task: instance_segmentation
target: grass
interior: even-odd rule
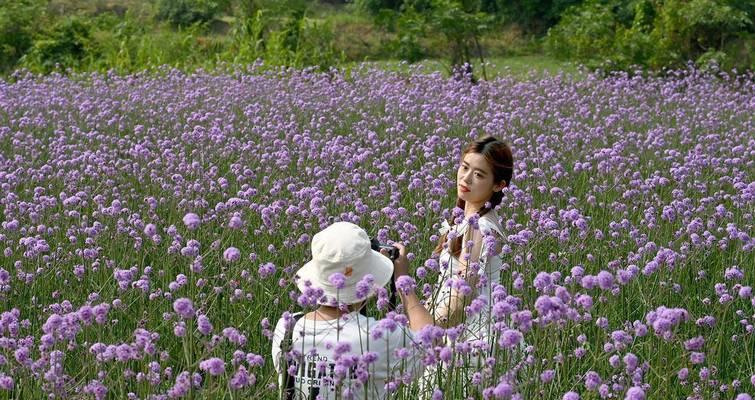
[[[485,68],[488,79],[492,79],[504,77],[512,77],[519,80],[539,79],[548,75],[556,75],[560,73],[575,77],[581,74],[579,66],[574,63],[559,60],[546,55],[516,55],[514,56],[499,56],[486,60]],[[448,77],[450,66],[447,60],[431,59],[412,64],[403,61],[391,60],[374,61],[362,63],[353,62],[346,64],[345,69],[354,68],[362,64],[390,71],[405,73],[415,72],[426,73],[439,72]],[[482,78],[482,64],[478,62],[473,64],[474,73],[478,78]]]

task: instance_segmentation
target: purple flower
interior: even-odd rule
[[[542,292],[551,285],[551,277],[548,273],[543,271],[538,273],[533,282],[533,286],[540,292]]]
[[[255,384],[256,378],[254,374],[250,374],[242,364],[234,374],[230,381],[231,388],[238,390]]]
[[[336,272],[336,273],[331,274],[328,279],[330,283],[338,289],[343,289],[345,285],[346,279],[346,277],[341,273]]]
[[[644,390],[637,386],[636,386],[629,388],[629,389],[626,394],[625,399],[626,400],[645,400],[646,396]]]
[[[621,362],[619,355],[613,354],[609,359],[609,366],[610,364],[612,368],[618,368],[620,364],[620,360]]]
[[[598,284],[601,289],[605,290],[609,290],[612,288],[613,284],[613,276],[610,272],[606,271],[600,271],[597,276]]]
[[[549,369],[544,371],[540,374],[540,378],[541,382],[545,384],[549,383],[554,379],[555,375],[555,370]]]
[[[187,228],[191,230],[195,230],[199,226],[200,222],[200,219],[198,215],[194,213],[187,213],[183,218],[183,222]]]
[[[184,322],[179,322],[174,325],[173,332],[176,337],[184,337],[186,332],[186,326]]]
[[[198,364],[200,369],[207,372],[211,375],[216,376],[224,374],[225,370],[225,364],[223,360],[217,357],[213,357],[202,361]]]
[[[364,299],[371,295],[374,283],[374,278],[372,274],[367,274],[361,279],[357,282],[356,287],[356,297],[359,299]]]
[[[213,327],[209,319],[206,315],[199,315],[197,318],[197,327],[198,331],[204,335],[208,335],[212,332],[213,328]]]
[[[495,387],[493,391],[493,395],[498,399],[506,399],[510,398],[513,392],[512,386],[505,382],[501,382]]]
[[[9,391],[13,389],[14,387],[14,380],[12,377],[2,374],[0,374],[0,389],[6,390]]]
[[[234,214],[230,219],[228,224],[230,228],[235,229],[239,229],[243,227],[243,222],[241,218],[238,214]]]
[[[241,255],[239,249],[238,249],[234,247],[229,247],[224,251],[223,256],[224,260],[227,262],[234,262],[239,260]]]
[[[661,306],[654,311],[649,312],[646,316],[646,321],[651,324],[656,334],[667,340],[671,337],[673,328],[683,322],[688,320],[689,316],[688,312],[681,308],[669,308]]]
[[[194,309],[191,300],[184,298],[180,298],[175,300],[173,304],[173,308],[176,313],[180,316],[185,319],[191,319],[194,315]]]
[[[247,340],[246,336],[242,334],[236,328],[230,327],[225,327],[222,332],[223,336],[228,339],[232,343],[236,344],[239,346],[244,346]]]
[[[626,366],[627,372],[631,373],[636,370],[638,365],[639,361],[638,357],[632,353],[627,353],[623,358],[624,363]]]
[[[585,385],[587,389],[592,391],[596,390],[602,382],[600,376],[597,372],[593,371],[588,371],[585,376]]]
[[[150,237],[154,236],[157,232],[157,229],[155,225],[151,223],[146,225],[143,231],[145,235],[149,236]]]
[[[513,348],[517,346],[522,341],[523,337],[522,333],[520,331],[513,329],[506,329],[499,338],[499,346],[507,348]]]
[[[438,354],[439,359],[442,361],[447,363],[450,362],[453,356],[453,350],[449,347],[443,347]]]
[[[741,269],[740,270],[738,266],[733,266],[731,267],[726,269],[724,275],[726,280],[740,280],[744,279],[744,274]]]
[[[268,263],[261,265],[258,269],[258,273],[261,279],[264,279],[270,276],[275,273],[276,269],[276,266],[272,263]]]
[[[562,400],[580,400],[580,396],[576,392],[570,391],[563,395]]]
[[[413,292],[416,288],[416,284],[413,278],[406,275],[402,275],[397,278],[395,282],[396,288],[402,292],[402,293],[407,294]]]
[[[705,340],[703,336],[699,336],[692,338],[684,342],[684,346],[686,350],[691,351],[698,351],[702,350],[703,346],[704,346]]]

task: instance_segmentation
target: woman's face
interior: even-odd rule
[[[477,153],[472,152],[465,154],[457,171],[457,191],[458,197],[479,209],[489,200],[495,191],[500,191],[506,184],[502,182],[494,182],[494,176],[491,167],[483,155]]]

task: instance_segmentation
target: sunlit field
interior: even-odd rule
[[[302,309],[292,273],[310,259],[310,237],[335,221],[352,221],[381,239],[406,243],[420,294],[430,292],[440,271],[433,255],[442,219],[451,217],[455,199],[455,176],[461,149],[469,140],[491,133],[509,142],[515,154],[514,178],[497,213],[505,230],[504,269],[494,306],[500,332],[520,331],[523,342],[498,341],[497,353],[473,377],[452,371],[430,393],[436,398],[587,399],[749,399],[755,392],[755,268],[753,222],[755,208],[755,86],[752,76],[706,75],[690,69],[659,78],[550,75],[526,80],[503,77],[475,84],[434,74],[359,68],[347,74],[288,70],[251,69],[220,75],[167,70],[133,75],[17,76],[0,84],[0,398],[193,399],[275,399],[278,393],[270,352],[272,328],[283,312]],[[443,331],[435,331],[435,343],[418,343],[433,364],[465,346],[444,346]],[[420,387],[397,382],[391,385],[391,398],[416,399]],[[367,311],[380,319],[387,314],[372,303]],[[360,383],[344,379],[338,390],[358,388]]]

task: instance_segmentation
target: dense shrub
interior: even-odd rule
[[[21,58],[21,65],[33,71],[46,73],[59,68],[67,68],[78,69],[87,57],[92,58],[98,57],[94,50],[92,40],[92,24],[88,19],[75,17],[61,20],[52,25],[50,29],[43,32],[34,42],[28,53]]]
[[[227,0],[159,0],[157,4],[158,11],[157,16],[159,19],[168,21],[176,26],[188,26],[196,23],[211,21],[223,8],[228,6]]]
[[[0,8],[0,72],[4,72],[13,68],[17,62],[33,44],[34,36],[37,26],[34,21],[40,21],[40,15],[42,12],[42,4],[36,0],[19,0],[4,2]]]
[[[400,9],[404,2],[403,0],[354,0],[357,7],[362,10],[373,16],[377,16],[384,10],[388,10],[397,11]]]
[[[557,57],[577,59],[590,65],[607,67],[613,69],[627,69],[638,66],[660,69],[666,67],[679,67],[692,60],[703,66],[712,62],[724,67],[752,68],[751,46],[752,35],[747,32],[752,26],[751,15],[720,0],[669,0],[659,1],[639,0],[628,5],[598,1],[590,1],[580,6],[571,8],[565,12],[559,24],[549,30],[546,40],[546,49]]]
[[[582,60],[587,60],[597,57],[605,57],[609,55],[613,46],[613,39],[616,23],[613,13],[606,5],[596,2],[590,2],[582,6],[569,9],[563,16],[560,23],[549,30],[546,43],[548,50],[558,56],[565,58],[574,58]]]
[[[325,71],[343,61],[342,54],[335,48],[335,33],[331,23],[319,21],[306,17],[306,9],[294,8],[288,15],[282,18],[276,18],[260,8],[253,16],[237,20],[232,32],[233,38],[232,45],[224,55],[228,61],[236,63],[251,63],[258,59],[264,59],[268,64],[299,67],[318,66]]]
[[[488,13],[502,17],[508,22],[513,22],[523,27],[528,32],[536,34],[541,34],[558,22],[563,12],[571,6],[580,4],[584,0],[481,0],[481,9]]]
[[[297,67],[318,66],[325,71],[343,60],[334,45],[335,34],[330,24],[311,20],[305,17],[304,13],[294,12],[290,16],[281,29],[270,32],[265,43],[264,59],[272,65],[284,65]]]

